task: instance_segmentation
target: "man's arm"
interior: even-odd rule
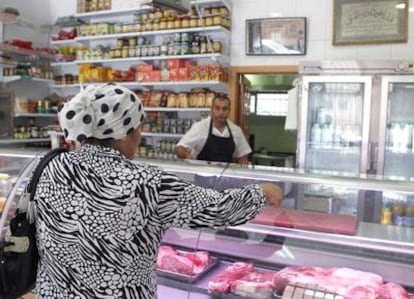
[[[179,158],[184,159],[194,159],[194,157],[191,152],[192,151],[188,149],[183,146],[179,145],[177,145],[175,149],[176,154]]]
[[[243,165],[248,165],[249,161],[248,155],[246,155],[236,158],[238,163],[242,164]]]

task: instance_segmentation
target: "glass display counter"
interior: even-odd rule
[[[186,179],[201,185],[219,190],[226,188],[241,187],[251,183],[274,182],[283,188],[284,197],[281,209],[268,207],[254,219],[246,224],[221,230],[204,229],[200,230],[170,229],[164,237],[161,250],[171,250],[175,254],[185,257],[192,270],[183,273],[162,269],[158,269],[159,289],[159,298],[349,298],[378,299],[394,285],[386,284],[391,282],[403,286],[409,293],[414,291],[414,184],[409,181],[395,181],[377,177],[343,177],[339,175],[310,173],[289,169],[263,166],[249,167],[191,161],[166,161],[136,158],[133,162],[157,165]],[[27,165],[38,153],[21,155],[21,166]],[[13,159],[20,154],[0,150],[0,159]]]

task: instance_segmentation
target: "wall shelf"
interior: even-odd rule
[[[124,58],[102,59],[80,60],[71,61],[65,62],[54,62],[50,64],[53,66],[66,66],[83,64],[98,63],[114,63],[135,62],[139,62],[159,60],[178,59],[200,59],[211,60],[215,62],[220,62],[225,64],[229,64],[229,58],[224,55],[220,53],[209,53],[205,54],[197,54],[179,55],[157,56],[133,57]]]
[[[48,118],[46,117],[55,118],[57,117],[57,114],[55,113],[15,113],[14,117],[43,117]]]
[[[210,111],[210,108],[209,107],[197,108],[191,108],[173,107],[145,107],[145,111],[148,112],[206,112]]]
[[[1,82],[7,83],[16,82],[14,81],[24,80],[36,82],[52,84],[54,83],[54,81],[49,79],[39,78],[27,76],[22,76],[17,75],[13,76],[4,76],[1,78]]]
[[[96,40],[115,39],[127,38],[128,37],[143,36],[168,35],[178,33],[185,33],[200,32],[204,33],[221,32],[225,34],[230,34],[230,32],[227,28],[220,26],[207,26],[203,27],[184,28],[180,29],[163,30],[155,31],[150,31],[134,32],[118,34],[111,34],[91,36],[75,37],[75,41],[79,42],[83,42]]]
[[[184,136],[184,134],[180,134],[164,133],[158,133],[146,132],[142,132],[142,136],[145,137],[162,137],[175,138],[179,138],[183,136]]]
[[[50,142],[50,139],[48,138],[30,138],[28,139],[0,139],[0,145],[20,144],[41,143],[46,142]]]

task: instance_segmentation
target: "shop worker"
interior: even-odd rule
[[[200,187],[158,167],[132,160],[141,140],[141,131],[145,115],[141,101],[132,91],[119,85],[106,84],[98,86],[89,86],[82,90],[59,110],[58,117],[66,140],[80,142],[79,148],[58,155],[44,169],[37,185],[34,201],[39,259],[36,287],[36,299],[80,298],[85,299],[156,299],[157,279],[155,270],[158,248],[166,230],[172,227],[180,227],[192,229],[207,227],[218,228],[245,223],[254,217],[268,204],[280,206],[282,195],[281,189],[275,185],[267,183],[246,185],[241,188],[220,191]]]
[[[228,119],[231,107],[230,99],[226,95],[218,94],[212,101],[211,113],[210,116],[194,124],[191,128],[182,138],[176,146],[176,153],[179,158],[186,159],[193,159],[209,161],[228,162],[235,162],[243,164],[248,164],[248,156],[252,151],[240,127],[236,125]]]

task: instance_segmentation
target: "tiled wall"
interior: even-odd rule
[[[232,16],[233,20],[231,42],[231,64],[235,66],[248,65],[295,65],[301,60],[325,60],[348,59],[414,59],[414,12],[410,12],[409,21],[409,36],[408,43],[355,46],[332,46],[333,0],[232,0],[233,9]],[[307,54],[303,56],[245,56],[245,20],[256,18],[276,17],[307,17]],[[36,0],[36,2],[50,2],[46,6],[50,11],[50,17],[53,23],[58,16],[72,14],[75,10],[76,0]],[[15,1],[7,0],[12,3],[29,2],[34,3],[34,1],[24,0]],[[409,0],[410,6],[414,6],[414,0]]]
[[[282,0],[233,0],[233,17],[232,40],[231,64],[235,66],[250,65],[295,65],[301,60],[370,59],[414,59],[414,11],[409,14],[409,36],[408,43],[355,46],[332,46],[333,0],[292,0],[288,1]],[[245,20],[256,18],[269,18],[274,17],[277,12],[277,17],[307,17],[307,54],[304,56],[245,56]],[[414,6],[414,0],[409,0],[410,6]]]

